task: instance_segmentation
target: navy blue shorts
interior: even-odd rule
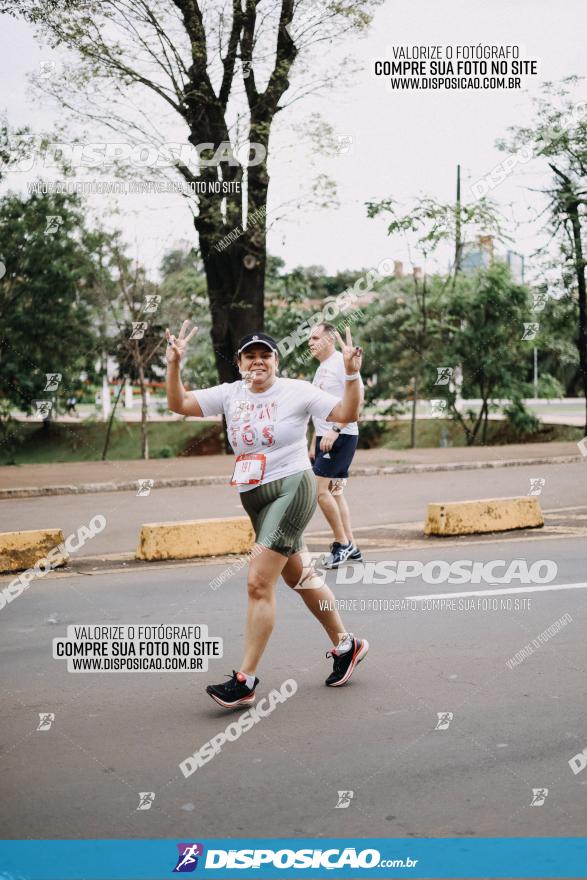
[[[320,450],[321,437],[316,437],[315,454],[313,469],[316,476],[334,479],[343,479],[348,477],[349,469],[357,447],[358,435],[340,434],[334,443],[329,453],[325,453]]]

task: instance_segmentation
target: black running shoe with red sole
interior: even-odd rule
[[[206,691],[216,703],[224,708],[234,708],[245,707],[254,703],[255,699],[255,689],[259,682],[259,678],[255,678],[253,689],[247,688],[245,676],[241,673],[233,670],[233,675],[228,682],[215,685],[207,685]]]
[[[363,639],[358,639],[353,636],[351,649],[343,653],[337,654],[333,652],[327,652],[326,657],[332,657],[334,662],[333,671],[325,681],[326,685],[332,687],[342,686],[348,682],[356,667],[367,655],[369,648],[369,644],[367,640]]]

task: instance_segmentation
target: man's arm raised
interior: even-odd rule
[[[337,331],[336,335],[343,355],[346,376],[354,377],[349,381],[345,379],[345,388],[342,400],[335,406],[325,420],[340,423],[349,423],[358,419],[363,397],[363,393],[359,377],[359,373],[362,362],[362,348],[353,345],[349,326],[346,326],[346,344]]]

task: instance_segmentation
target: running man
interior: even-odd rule
[[[347,423],[357,418],[361,400],[360,373],[362,350],[353,346],[350,331],[346,332],[346,344],[338,334],[346,371],[344,393],[340,399],[308,382],[278,376],[278,349],[275,340],[261,332],[245,336],[238,343],[236,360],[242,380],[186,393],[180,375],[180,363],[189,342],[198,330],[196,326],[188,333],[189,321],[184,321],[177,338],[167,328],[167,396],[169,408],[174,412],[199,418],[224,414],[230,443],[236,456],[231,484],[238,487],[242,505],[252,521],[256,537],[248,572],[248,603],[243,661],[228,682],[206,687],[207,693],[224,708],[250,705],[255,700],[255,689],[260,682],[255,673],[274,627],[277,583],[280,574],[288,586],[297,591],[309,610],[324,628],[333,645],[327,656],[333,658],[333,670],[324,683],[335,688],[347,683],[357,665],[367,654],[369,643],[347,632],[338,613],[333,593],[311,564],[305,545],[303,533],[316,508],[316,485],[306,447],[306,431],[310,415],[321,419]]]
[[[309,453],[318,484],[318,503],[332,531],[334,540],[323,564],[327,569],[335,569],[348,562],[362,562],[362,552],[354,544],[349,507],[343,493],[346,485],[350,466],[358,443],[358,426],[356,420],[346,421],[338,419],[333,422],[313,416],[314,437],[310,442]],[[320,363],[313,380],[313,385],[339,398],[345,385],[345,364],[343,356],[335,347],[336,338],[340,336],[332,324],[322,323],[313,328],[309,340],[309,347],[312,354]],[[361,389],[361,403],[363,398],[363,383],[358,379]]]

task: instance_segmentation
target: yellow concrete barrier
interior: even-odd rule
[[[142,525],[136,555],[136,559],[149,560],[179,559],[229,554],[240,554],[248,552],[253,546],[255,536],[249,517],[229,517],[221,519],[203,519],[179,522],[150,523]]]
[[[52,567],[65,565],[70,557],[64,549],[57,549],[59,544],[63,544],[64,538],[62,529],[40,529],[0,533],[0,571],[7,572],[25,570],[34,567],[36,563],[48,556]]]
[[[544,526],[544,519],[538,498],[534,496],[443,503],[430,503],[424,532],[428,535],[448,536],[496,532],[526,528],[536,528]]]

